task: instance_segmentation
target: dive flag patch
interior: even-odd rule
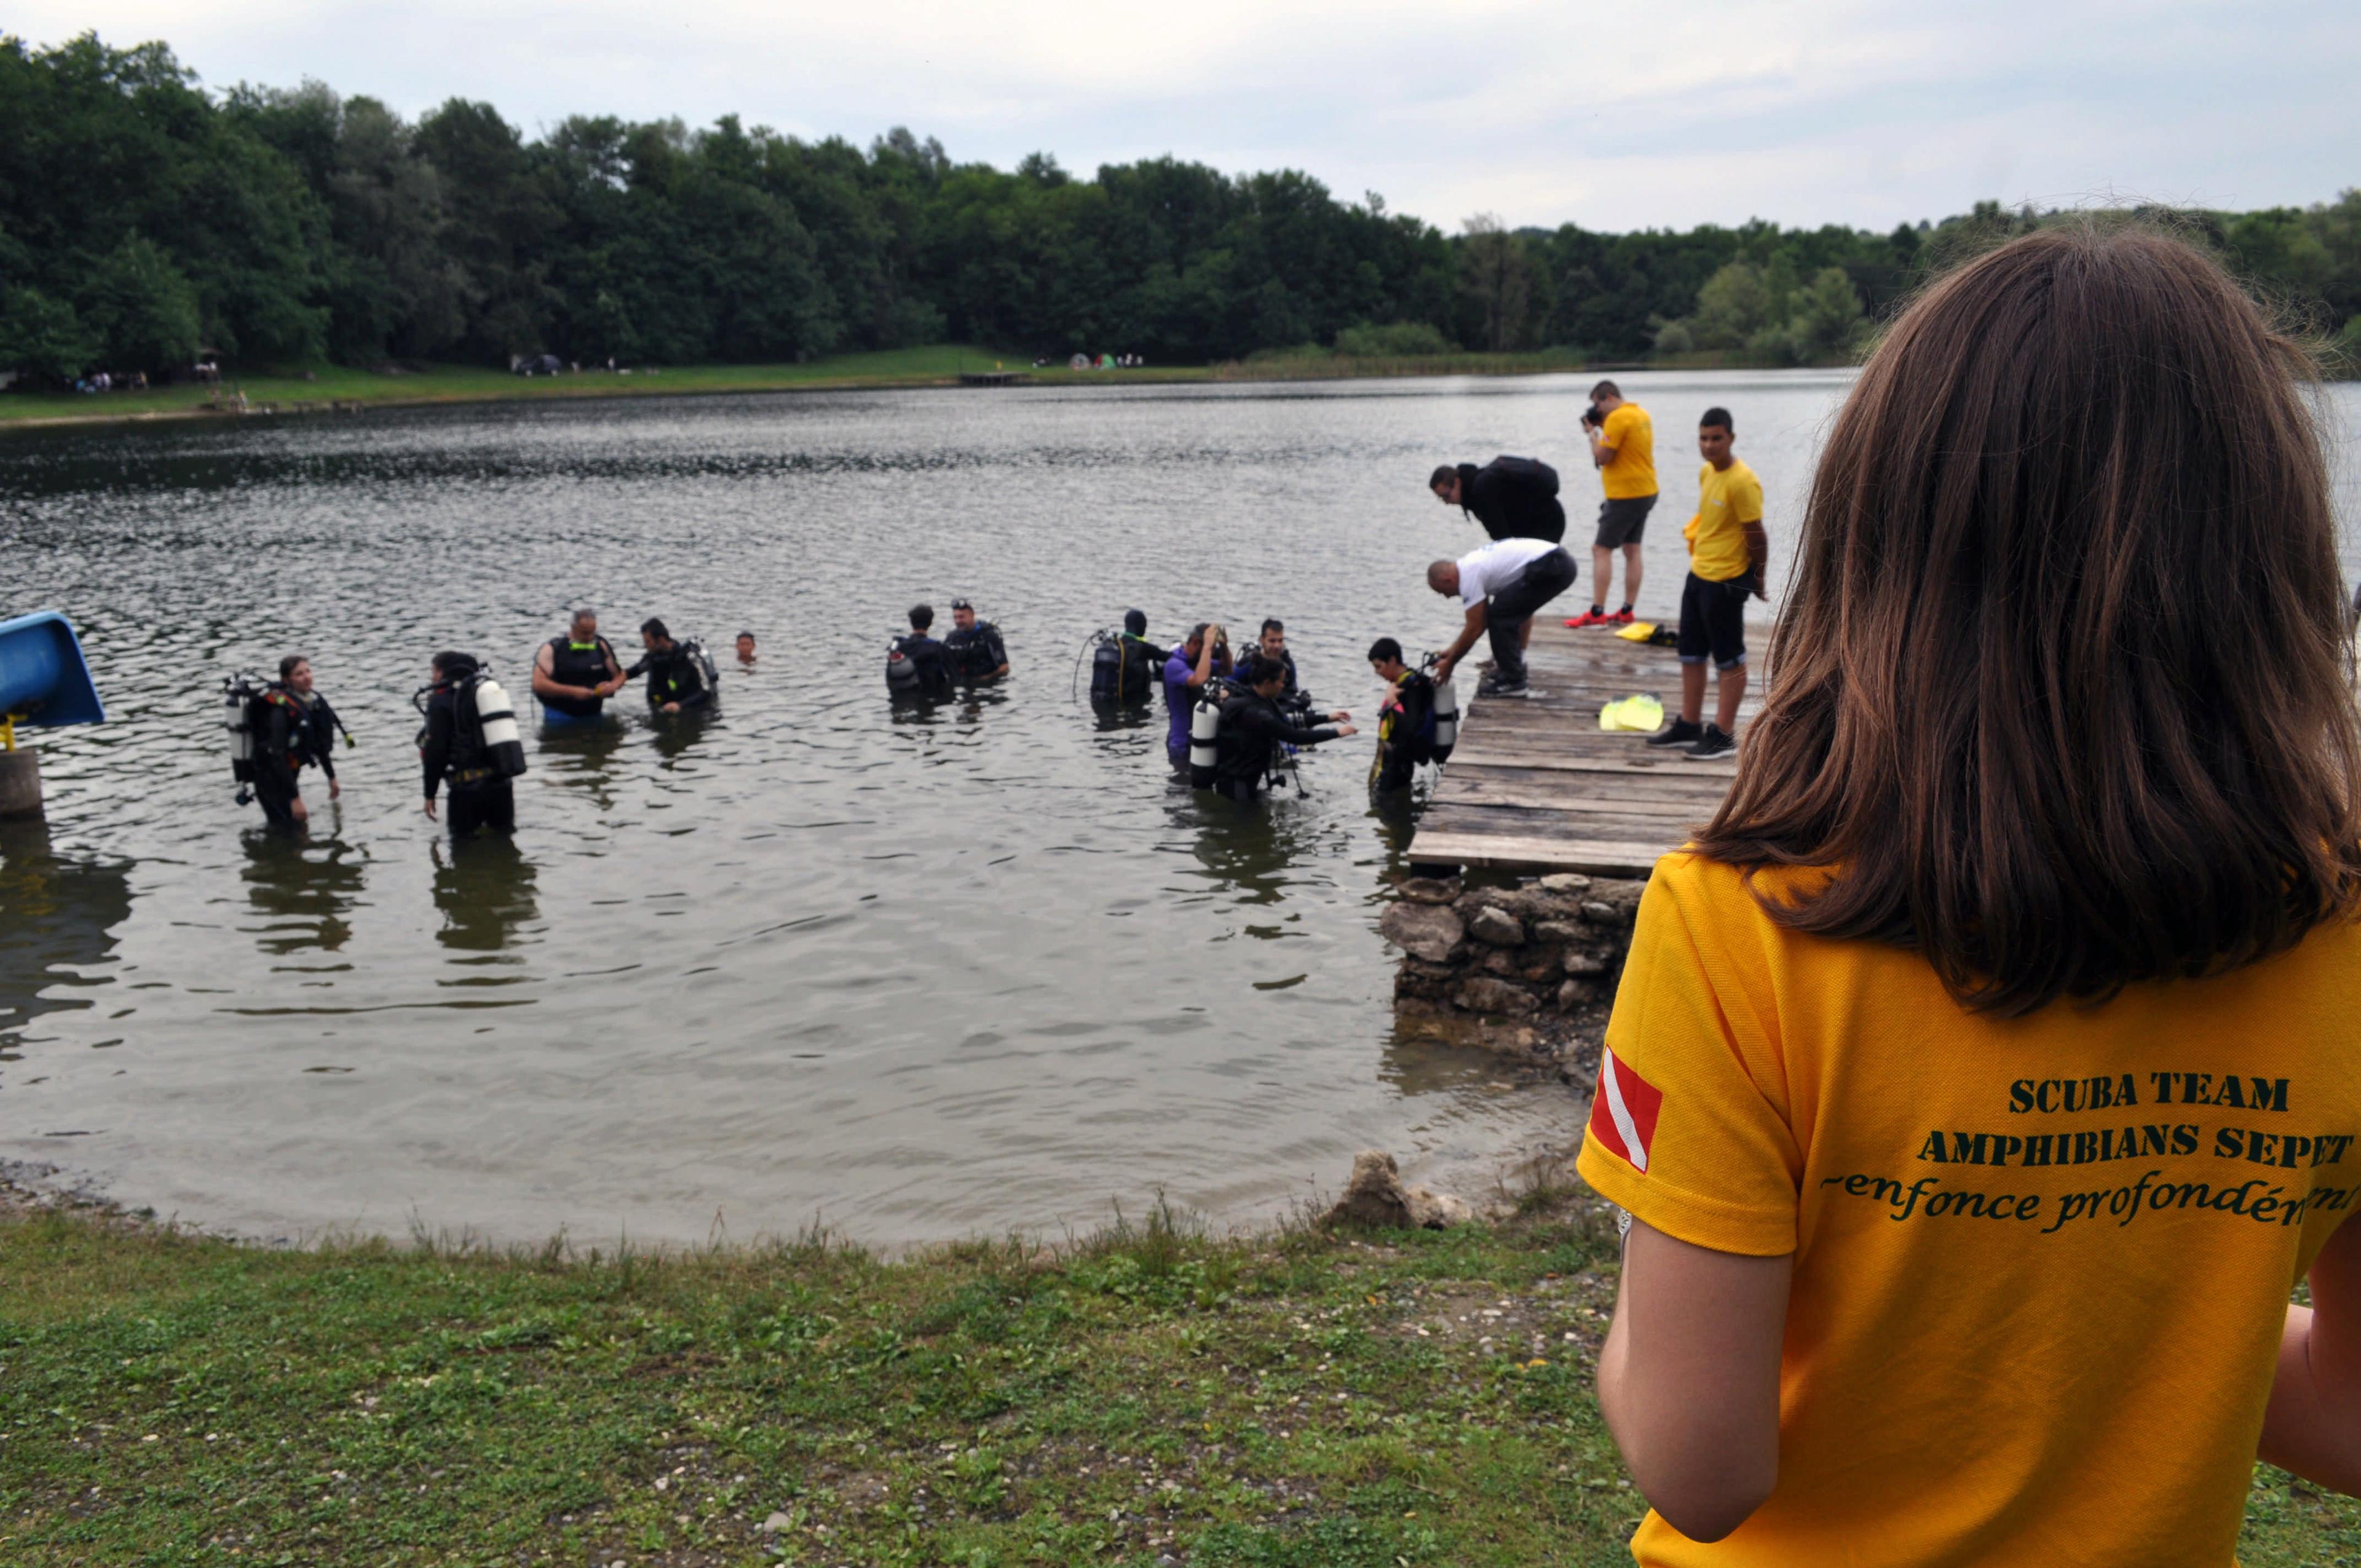
[[[1649,1168],[1652,1144],[1664,1095],[1627,1064],[1618,1060],[1602,1047],[1600,1070],[1587,1134],[1644,1175]]]

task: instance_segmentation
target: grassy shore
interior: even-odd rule
[[[1620,1470],[1587,1390],[1614,1277],[1612,1229],[1573,1195],[1536,1191],[1503,1223],[1455,1232],[1334,1236],[1300,1228],[1256,1240],[1207,1240],[1158,1214],[1064,1250],[978,1244],[894,1263],[820,1242],[662,1256],[526,1255],[370,1244],[276,1252],[163,1232],[99,1212],[18,1212],[0,1218],[0,1552],[8,1563],[1077,1564],[1309,1568],[1620,1563],[1642,1506]],[[2356,1561],[2361,1510],[2259,1471],[2241,1552],[2249,1568]]]
[[[1152,367],[1112,371],[1072,371],[1061,366],[1036,370],[1026,357],[987,349],[938,345],[923,348],[832,356],[797,365],[704,366],[522,378],[483,367],[439,366],[396,373],[324,365],[306,371],[224,378],[225,390],[244,391],[249,409],[291,413],[332,411],[340,406],[381,407],[580,398],[954,386],[962,372],[1018,371],[1032,384],[1096,386],[1185,382],[1324,379],[1413,376],[1532,374],[1581,368],[1582,360],[1563,351],[1375,358],[1285,354],[1212,366]],[[97,395],[0,392],[0,428],[217,417],[211,388],[189,384]]]

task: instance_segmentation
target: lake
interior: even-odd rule
[[[1309,688],[1359,715],[1378,695],[1361,654],[1378,634],[1438,648],[1458,620],[1421,573],[1481,534],[1423,489],[1435,463],[1533,453],[1564,472],[1572,543],[1587,545],[1598,491],[1576,429],[1589,378],[807,394],[502,406],[0,437],[0,537],[10,568],[2,615],[58,607],[80,628],[112,721],[40,736],[48,818],[0,829],[0,1154],[187,1222],[269,1239],[420,1230],[510,1242],[743,1239],[822,1223],[873,1245],[1089,1228],[1159,1192],[1222,1223],[1256,1222],[1341,1184],[1355,1149],[1389,1147],[1419,1179],[1475,1191],[1523,1152],[1568,1140],[1582,1106],[1562,1085],[1511,1084],[1493,1061],[1394,1037],[1390,953],[1375,930],[1409,826],[1369,806],[1367,736],[1311,754],[1293,794],[1252,815],[1170,782],[1160,712],[1110,723],[1072,695],[1084,640],[1138,605],[1161,641],[1208,618],[1240,631],[1281,616]],[[653,721],[634,685],[604,731],[528,736],[515,840],[451,844],[420,812],[412,695],[437,648],[474,651],[523,699],[533,651],[586,600],[628,659],[649,614],[718,650],[723,702],[702,722]],[[1782,551],[1842,373],[1623,376],[1655,419],[1665,497],[1650,524],[1644,611],[1675,609],[1696,471],[1687,435],[1706,405],[1730,405]],[[220,677],[302,651],[355,734],[335,806],[311,773],[312,831],[291,841],[235,804],[219,725]],[[963,594],[1004,630],[1016,673],[1005,685],[927,712],[888,707],[882,655],[909,604]],[[741,628],[761,639],[752,671],[727,652]],[[2356,420],[2350,387],[2326,393],[2340,431]]]

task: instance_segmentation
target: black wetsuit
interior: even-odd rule
[[[1213,790],[1237,801],[1249,802],[1257,797],[1269,773],[1278,745],[1311,746],[1338,738],[1334,727],[1308,727],[1292,723],[1274,700],[1248,691],[1223,704]]]
[[[454,837],[465,837],[483,826],[506,833],[514,828],[513,783],[492,767],[474,713],[460,705],[474,703],[472,685],[436,684],[428,696],[421,746],[424,797],[434,801],[439,785],[447,779],[449,785],[445,812],[448,828]]]
[[[1416,764],[1433,759],[1435,723],[1434,687],[1432,679],[1420,671],[1409,670],[1395,684],[1395,708],[1386,712],[1379,727],[1379,740],[1373,770],[1373,786],[1380,792],[1397,791],[1411,784]]]
[[[1169,651],[1127,631],[1116,635],[1117,663],[1115,690],[1110,696],[1115,702],[1127,705],[1150,701],[1158,685],[1161,684],[1163,668],[1170,655]]]
[[[953,630],[941,643],[952,674],[957,681],[972,684],[995,679],[1000,670],[1008,661],[1001,635],[991,622],[981,620],[966,630]]]
[[[294,694],[274,682],[249,704],[247,721],[251,738],[254,793],[269,822],[291,826],[294,821],[292,805],[300,796],[298,775],[312,749],[310,715]]]
[[[648,652],[624,673],[628,677],[646,677],[645,696],[651,708],[660,708],[667,703],[677,703],[683,712],[708,706],[717,695],[697,654],[677,641],[667,650]]]
[[[611,679],[609,663],[619,665],[610,644],[601,636],[588,643],[576,642],[567,635],[551,639],[547,645],[553,655],[550,678],[564,685],[593,689]],[[539,698],[546,708],[576,718],[597,718],[602,711],[604,699],[545,696]]]
[[[945,644],[924,632],[914,632],[896,641],[895,647],[917,669],[918,680],[906,695],[930,700],[947,700],[954,695],[953,679]]]
[[[1456,465],[1462,510],[1476,519],[1492,540],[1525,536],[1557,543],[1564,539],[1566,519],[1561,501],[1512,463],[1505,467],[1500,458],[1479,468],[1470,464]]]

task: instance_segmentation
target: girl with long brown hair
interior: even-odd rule
[[[1768,692],[1723,809],[1650,883],[1609,1032],[1582,1173],[1631,1216],[1618,1310],[1599,1365],[1600,1402],[1652,1512],[1632,1544],[1643,1564],[2184,1563],[2229,1568],[2257,1453],[2330,1487],[2361,1491],[2361,1230],[2341,1224],[2361,1190],[2361,742],[2325,467],[2305,397],[2305,357],[2209,258],[2156,232],[2080,228],[2024,236],[1937,281],[1894,325],[1838,416],[1811,491],[1794,584],[1773,640]]]

